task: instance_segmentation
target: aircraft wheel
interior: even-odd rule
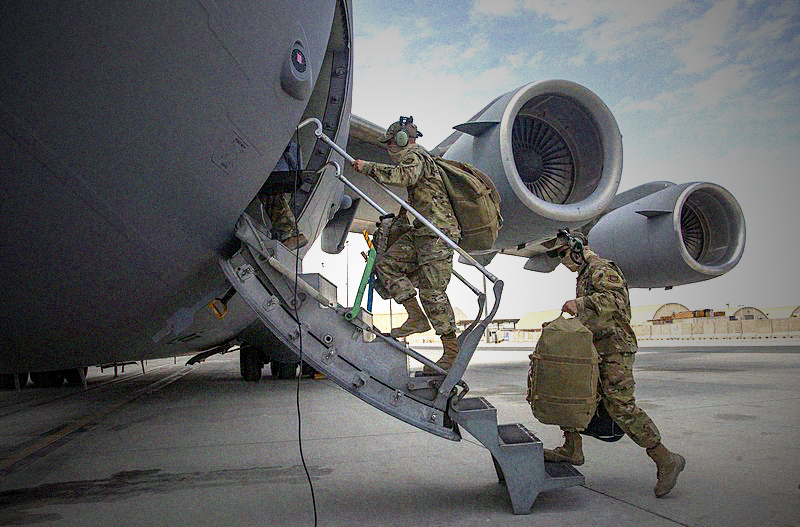
[[[297,363],[285,363],[272,360],[271,363],[271,370],[272,376],[281,379],[292,379],[296,377],[297,373]]]
[[[243,379],[248,382],[258,382],[261,378],[263,365],[258,350],[253,347],[247,346],[242,346],[240,349],[240,371]]]
[[[64,377],[62,371],[45,371],[43,372],[31,372],[30,377],[35,386],[42,388],[60,387],[64,382]]]
[[[12,373],[10,374],[0,374],[0,387],[3,389],[16,389],[14,375],[16,375]],[[20,388],[24,387],[28,381],[28,372],[15,374],[18,376]]]
[[[82,384],[79,368],[75,368],[71,369],[63,370],[64,378],[69,385],[81,386]],[[88,371],[88,367],[83,367],[83,371],[84,379]]]

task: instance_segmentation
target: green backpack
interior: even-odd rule
[[[467,251],[486,251],[492,248],[503,222],[500,210],[500,196],[490,178],[471,165],[434,156],[434,162],[438,168],[461,231],[460,247]]]

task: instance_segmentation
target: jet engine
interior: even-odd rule
[[[732,194],[719,185],[701,182],[683,184],[661,183],[664,188],[619,207],[602,217],[591,229],[588,236],[591,248],[604,257],[612,260],[619,265],[631,287],[668,287],[706,280],[726,273],[737,264],[743,253],[745,242],[745,222],[741,208]],[[624,199],[625,194],[637,194],[638,187],[618,196]],[[652,188],[654,184],[642,186]]]
[[[479,168],[492,178],[501,196],[501,208],[504,224],[494,249],[527,257],[542,249],[536,244],[552,237],[558,229],[583,226],[601,215],[608,207],[614,197],[619,184],[622,166],[622,140],[616,121],[609,109],[596,94],[581,85],[565,80],[547,80],[526,85],[497,98],[468,122],[454,127],[457,131],[440,146],[445,158],[469,163]]]

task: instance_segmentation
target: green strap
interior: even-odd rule
[[[369,281],[369,279],[372,274],[373,269],[376,257],[376,252],[375,248],[370,248],[369,250],[365,267],[355,300],[352,309],[344,315],[347,320],[353,320],[359,314],[364,293]]]

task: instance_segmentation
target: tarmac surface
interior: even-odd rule
[[[0,391],[0,525],[206,526],[315,525],[326,526],[479,526],[800,526],[800,345],[693,347],[672,344],[640,349],[635,367],[637,402],[658,424],[667,447],[686,456],[687,466],[674,490],[665,498],[654,498],[655,464],[627,437],[613,444],[584,438],[586,485],[540,493],[530,515],[513,515],[505,488],[498,483],[489,453],[468,434],[458,443],[435,437],[379,412],[326,380],[303,379],[298,382],[265,377],[260,383],[246,383],[240,379],[237,352],[215,357],[192,367],[182,366],[186,359],[149,361],[144,376],[137,365],[114,377],[112,370],[89,369],[88,386]],[[472,396],[485,396],[498,410],[499,423],[524,422],[549,448],[561,442],[560,430],[535,422],[525,398],[529,347],[500,345],[479,348],[465,376]],[[301,443],[312,491],[300,455]]]

